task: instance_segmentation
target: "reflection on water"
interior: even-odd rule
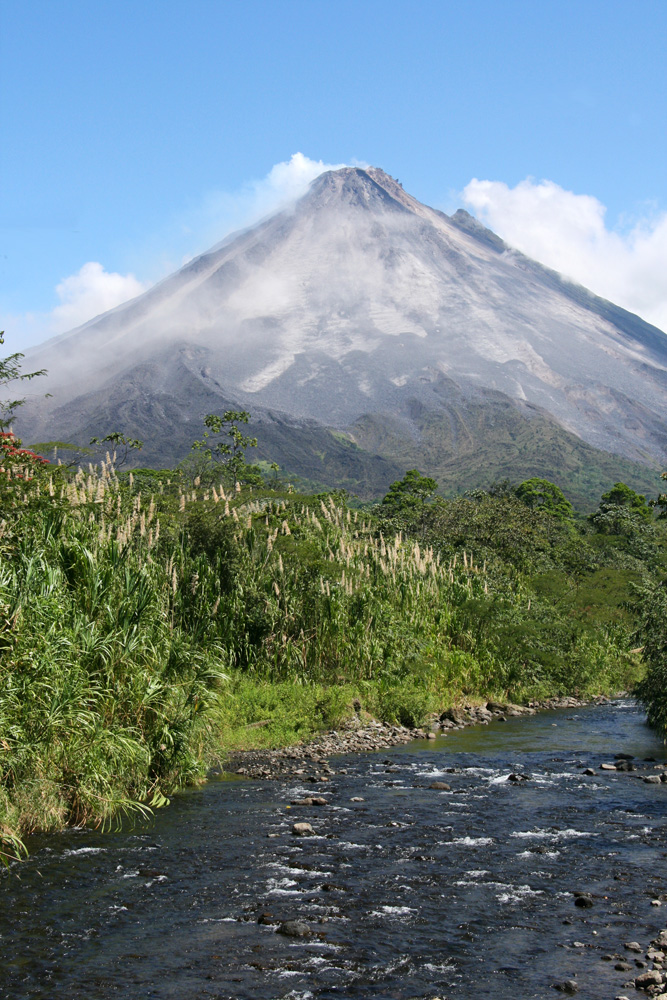
[[[618,972],[601,956],[616,952],[629,937],[645,942],[667,923],[667,785],[645,784],[636,773],[600,772],[598,764],[622,753],[667,763],[665,749],[643,725],[641,715],[630,702],[515,719],[377,753],[331,760],[334,768],[347,768],[327,785],[328,807],[288,807],[291,800],[312,793],[312,785],[217,780],[182,795],[146,829],[106,835],[80,831],[37,840],[19,878],[3,877],[0,922],[0,997],[23,998],[217,998],[378,998],[486,997],[519,999],[552,995],[551,984],[573,978],[589,1000],[616,996],[632,973]],[[306,921],[311,935],[293,938],[276,932],[275,919]],[[316,836],[299,839],[290,833],[295,819],[312,823]],[[592,892],[594,907],[580,910],[573,905],[573,890]],[[451,792],[429,789],[428,784],[445,776]],[[530,776],[519,782],[508,780],[511,773]],[[650,906],[663,894],[663,907]],[[589,765],[596,776],[582,776]]]

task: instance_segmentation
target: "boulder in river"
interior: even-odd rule
[[[637,989],[649,990],[653,987],[662,985],[663,981],[663,976],[661,972],[654,969],[643,973],[637,977],[634,982]]]
[[[591,908],[594,904],[592,894],[580,891],[574,891],[574,905],[580,908]]]
[[[304,921],[298,920],[291,920],[283,921],[278,925],[277,933],[291,937],[309,937],[312,933],[310,927]]]
[[[306,836],[313,835],[315,832],[311,824],[304,822],[295,822],[292,827],[292,834],[298,836]]]
[[[447,791],[451,791],[451,786],[445,782],[440,781],[436,781],[428,785],[429,789],[436,790]]]

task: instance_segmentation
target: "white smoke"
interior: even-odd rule
[[[187,247],[181,256],[180,264],[209,249],[231,232],[250,226],[262,219],[283,209],[305,194],[313,180],[326,171],[339,169],[347,164],[328,164],[321,160],[313,160],[298,151],[289,160],[276,163],[264,178],[247,182],[234,192],[212,191],[205,196],[199,205],[180,218],[180,225]]]
[[[617,304],[626,308],[662,329],[667,331],[667,212],[649,212],[625,231],[610,229],[605,222],[606,208],[595,196],[571,193],[550,180],[537,181],[529,178],[511,188],[503,182],[473,179],[464,190],[463,198],[479,219],[512,246]]]
[[[289,160],[275,164],[263,179],[249,182],[234,192],[213,191],[206,195],[198,206],[177,218],[172,231],[152,240],[167,244],[167,255],[176,253],[176,260],[165,257],[165,245],[148,252],[143,272],[153,280],[139,280],[135,275],[106,271],[102,263],[91,261],[83,264],[77,272],[62,279],[54,290],[57,302],[50,312],[31,312],[20,315],[6,315],[1,319],[0,329],[6,329],[12,349],[21,350],[78,326],[142,293],[154,282],[177,268],[197,254],[205,251],[232,231],[251,225],[260,219],[284,208],[305,194],[311,182],[323,172],[341,167],[346,164],[328,164],[321,160],[313,160],[297,151]]]

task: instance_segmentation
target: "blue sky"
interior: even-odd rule
[[[150,284],[252,217],[272,208],[316,171],[309,160],[330,164],[365,162],[383,167],[420,200],[449,212],[463,203],[513,244],[667,327],[667,75],[664,64],[667,12],[665,0],[595,0],[337,1],[311,0],[4,0],[0,9],[0,136],[0,329],[6,328],[6,348],[18,349],[65,329]]]

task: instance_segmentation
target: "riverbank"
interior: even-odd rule
[[[534,701],[525,706],[491,701],[479,704],[465,704],[449,708],[439,714],[431,713],[424,726],[408,727],[379,721],[358,710],[337,729],[326,731],[300,744],[274,749],[255,749],[233,752],[224,762],[224,771],[249,778],[266,779],[282,779],[295,778],[310,782],[327,782],[333,774],[329,758],[336,755],[379,750],[422,739],[432,739],[472,725],[486,725],[493,721],[503,722],[509,718],[532,715],[540,711],[583,707],[588,704],[609,704],[612,700],[604,695],[588,700],[568,696]]]

